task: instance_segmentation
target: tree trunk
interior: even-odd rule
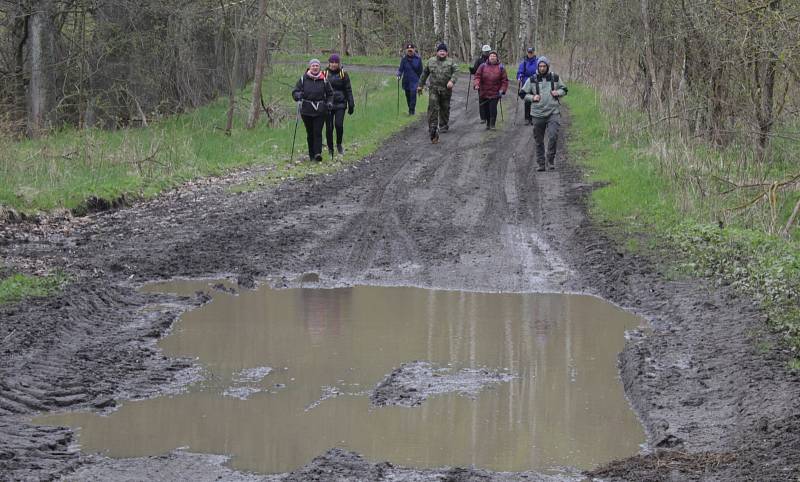
[[[477,38],[476,42],[479,46],[486,43],[485,16],[485,8],[483,4],[483,0],[475,0],[475,13],[477,25]]]
[[[450,0],[444,0],[444,6],[443,29],[443,40],[447,43],[449,43],[450,37],[450,31],[449,33],[450,24],[449,20],[450,16]]]
[[[518,2],[519,16],[519,25],[517,39],[518,37],[518,47],[515,53],[513,54],[518,55],[530,46],[529,40],[530,34],[530,29],[531,13],[530,2],[527,0],[521,0]]]
[[[569,25],[569,21],[571,13],[572,5],[572,0],[565,0],[564,2],[563,17],[561,37],[561,41],[562,45],[566,45],[566,41]]]
[[[460,51],[460,55],[462,59],[468,59],[471,57],[471,53],[469,52],[467,44],[467,40],[464,35],[463,28],[463,19],[460,6],[461,4],[461,0],[456,0],[456,18],[457,32],[459,40]]]
[[[267,22],[267,16],[268,0],[259,0],[259,17],[256,61],[253,84],[250,114],[246,126],[249,130],[255,127],[260,117],[261,109],[262,85],[267,54],[268,41]]]
[[[467,60],[471,60],[471,57],[477,53],[478,48],[478,35],[477,18],[475,10],[475,0],[466,0],[469,34],[469,38],[470,52]]]
[[[54,26],[52,13],[53,13],[51,0],[42,0],[36,4],[30,17],[29,32],[30,36],[29,59],[30,63],[29,104],[28,136],[38,137],[48,128],[52,120],[52,112],[55,84],[53,76]]]
[[[12,118],[17,125],[15,129],[20,128],[26,124],[27,111],[26,106],[25,65],[25,50],[29,35],[29,15],[23,14],[20,10],[14,25],[15,29],[14,36],[18,41],[15,51],[14,64],[14,76],[13,80],[14,84],[14,111],[12,114]]]
[[[765,29],[766,46],[768,53],[766,62],[757,62],[757,64],[763,64],[763,73],[759,72],[761,75],[756,78],[760,80],[761,99],[759,107],[757,111],[758,129],[758,145],[763,154],[769,144],[769,140],[774,121],[774,109],[775,87],[778,59],[777,51],[780,47],[777,44],[776,34],[773,29]],[[780,7],[780,0],[772,0],[769,5],[769,10],[773,13],[777,11]]]
[[[432,6],[432,10],[433,22],[435,41],[438,42],[442,40],[442,36],[440,20],[440,15],[439,0],[432,0],[431,4]]]
[[[227,118],[225,130],[225,134],[230,136],[232,131],[235,109],[236,93],[238,82],[240,47],[238,33],[228,28],[234,53],[233,60],[228,69],[228,105]],[[239,25],[235,25],[234,28],[237,29]],[[233,17],[236,19],[235,12]]]
[[[660,86],[657,81],[657,64],[655,52],[654,40],[651,25],[651,15],[649,5],[649,0],[640,0],[641,16],[641,20],[644,31],[643,60],[646,67],[645,83],[646,81],[646,91],[650,93],[647,97],[648,100],[645,107],[650,108],[651,101],[655,99],[658,104],[659,112],[661,99]]]
[[[342,8],[339,12],[340,28],[340,51],[341,55],[349,56],[348,43],[348,32],[346,19]]]

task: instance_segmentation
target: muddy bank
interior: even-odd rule
[[[372,463],[355,453],[339,449],[333,449],[311,460],[307,465],[291,473],[268,476],[236,472],[224,467],[227,457],[193,454],[179,451],[163,456],[119,461],[99,458],[93,463],[80,468],[69,476],[69,481],[113,480],[118,481],[167,480],[189,479],[200,482],[221,480],[241,482],[305,482],[309,481],[330,482],[347,482],[389,480],[400,480],[410,482],[503,482],[524,480],[534,482],[576,482],[584,479],[579,474],[554,476],[531,473],[497,473],[465,468],[450,468],[431,470],[422,470],[398,466],[386,462]]]
[[[23,418],[40,411],[85,409],[107,410],[127,399],[152,396],[177,389],[199,375],[191,361],[165,358],[155,345],[181,311],[205,301],[204,295],[185,298],[137,293],[141,282],[174,277],[228,276],[246,289],[260,279],[279,287],[298,286],[306,273],[315,273],[314,284],[329,287],[363,283],[493,291],[577,291],[597,294],[649,318],[653,332],[631,338],[620,359],[627,394],[649,433],[646,453],[598,470],[595,475],[618,480],[702,479],[711,480],[791,480],[800,477],[800,379],[785,370],[787,357],[776,346],[753,303],[724,288],[690,280],[668,281],[656,261],[623,254],[601,229],[587,220],[585,205],[592,187],[584,183],[581,173],[562,156],[557,159],[558,171],[536,175],[532,166],[530,129],[508,121],[496,132],[486,133],[476,119],[474,103],[467,118],[462,108],[454,108],[451,129],[437,146],[427,145],[425,127],[417,123],[388,142],[375,155],[339,173],[248,193],[230,194],[227,187],[236,181],[200,184],[170,192],[156,200],[120,210],[94,214],[77,223],[20,224],[0,230],[3,261],[12,268],[63,269],[74,279],[61,296],[0,308],[0,473],[3,479],[50,479],[73,474],[105,474],[109,477],[158,478],[151,470],[191,479],[200,460],[223,478],[251,477],[226,470],[216,456],[171,455],[157,459],[103,460],[74,450],[72,431],[32,426]],[[501,474],[459,469],[431,471],[398,468],[368,462],[353,454],[334,450],[292,474],[284,474],[273,480],[359,480],[385,474],[400,480],[518,480],[535,474]],[[454,98],[464,99],[463,82]]]

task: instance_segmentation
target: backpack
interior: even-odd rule
[[[555,90],[555,83],[559,81],[559,75],[551,72],[547,72],[549,73],[543,78],[540,77],[539,72],[530,77],[530,81],[535,84],[536,91],[536,95],[540,95],[539,84],[540,80],[549,80],[551,85],[551,91]]]

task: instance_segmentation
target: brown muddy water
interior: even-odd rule
[[[558,294],[500,294],[377,287],[273,290],[267,287],[235,294],[212,290],[208,281],[182,281],[152,285],[146,290],[190,294],[202,289],[213,296],[212,302],[185,314],[160,344],[167,355],[195,358],[206,370],[206,378],[181,395],[125,403],[112,414],[71,413],[43,416],[36,423],[79,427],[79,442],[84,452],[100,452],[112,457],[135,457],[163,454],[180,447],[193,452],[231,455],[234,469],[266,473],[293,471],[333,446],[359,452],[369,459],[416,467],[470,466],[502,471],[549,470],[564,466],[582,469],[636,453],[645,439],[641,426],[625,399],[615,363],[623,346],[625,330],[640,326],[643,320],[599,299],[587,296]],[[470,368],[485,368],[515,375],[472,396],[456,393],[436,394],[417,407],[372,407],[369,392],[396,367],[414,360],[429,361],[444,372]]]

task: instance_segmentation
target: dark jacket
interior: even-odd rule
[[[481,65],[488,61],[488,55],[482,55],[476,59],[473,65],[469,70],[470,74],[475,74],[480,66]]]
[[[402,76],[402,88],[407,91],[411,91],[416,90],[423,70],[423,63],[420,56],[416,54],[412,57],[404,56],[402,57],[398,71],[398,76]]]
[[[491,99],[499,97],[501,92],[505,93],[508,89],[508,77],[503,64],[491,64],[487,62],[481,65],[478,69],[474,77],[474,84],[478,89],[480,99]]]
[[[327,114],[329,105],[332,106],[333,96],[333,89],[326,79],[324,73],[318,80],[310,77],[307,70],[296,84],[292,94],[295,101],[302,101],[300,113],[305,116],[318,116]]]
[[[354,101],[350,78],[348,74],[342,69],[335,71],[328,69],[326,71],[326,78],[333,90],[333,102],[335,110],[344,109],[350,107],[354,107]]]
[[[530,77],[537,73],[538,57],[535,56],[529,60],[526,56],[519,65],[517,73],[517,80],[523,83]]]

